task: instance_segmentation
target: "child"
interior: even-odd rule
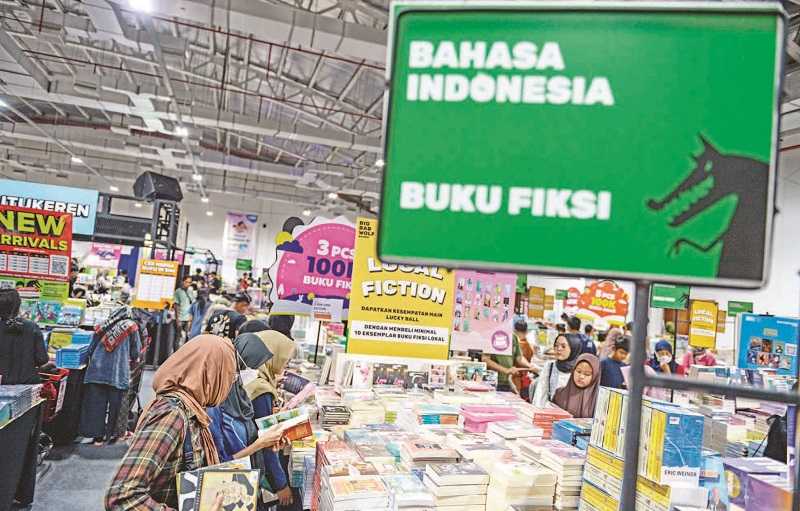
[[[577,361],[567,384],[555,392],[553,403],[571,414],[576,418],[593,418],[598,393],[600,376],[600,363],[596,356],[584,353],[578,357]]]
[[[623,336],[616,339],[609,355],[600,362],[601,373],[600,384],[601,386],[613,388],[625,388],[625,382],[621,368],[628,366],[624,362],[629,354],[631,338],[628,336]]]

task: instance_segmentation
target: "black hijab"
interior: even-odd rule
[[[270,315],[268,321],[269,328],[275,330],[294,340],[291,334],[291,332],[295,319],[293,315]]]
[[[556,360],[556,366],[559,371],[563,373],[571,372],[576,364],[576,359],[581,355],[582,349],[582,339],[580,334],[569,333],[565,334],[559,334],[556,338],[556,342],[560,337],[564,337],[568,342],[570,349],[570,356],[565,360]]]

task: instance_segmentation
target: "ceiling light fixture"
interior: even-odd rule
[[[311,215],[311,211],[308,209],[306,209],[302,211],[303,216],[309,216]]]
[[[385,163],[383,159],[377,159],[375,162],[375,167],[381,168],[385,166]]]
[[[197,182],[202,181],[203,177],[201,174],[198,174],[196,173],[192,175],[192,179]]]
[[[330,192],[328,195],[328,198],[331,199],[336,199],[338,198],[338,194],[334,192]]]
[[[129,0],[129,4],[132,9],[143,12],[151,12],[153,7],[152,0]]]
[[[187,128],[182,126],[178,126],[175,130],[175,135],[182,138],[188,137],[189,133],[188,129]]]
[[[77,164],[82,164],[83,162],[84,161],[80,158],[76,156],[71,156],[71,162]]]
[[[201,198],[201,202],[204,203],[209,203],[209,198],[205,196],[204,196],[202,197]]]
[[[110,191],[113,192],[119,192],[119,188],[118,187],[114,185],[110,185],[109,188]]]
[[[135,208],[141,208],[143,207],[142,203],[138,202],[135,202],[134,205]]]
[[[0,99],[0,108],[7,108],[8,106],[8,105],[4,100]]]
[[[213,216],[214,212],[211,210],[207,210],[206,213],[206,215],[210,217]]]

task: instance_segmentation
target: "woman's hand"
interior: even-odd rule
[[[277,491],[276,494],[279,499],[280,505],[285,506],[290,506],[293,502],[293,496],[291,488],[287,485],[286,487],[281,490]]]
[[[259,450],[268,448],[272,448],[281,444],[281,440],[283,439],[283,431],[279,424],[271,427],[267,430],[259,434],[259,436],[255,443]]]

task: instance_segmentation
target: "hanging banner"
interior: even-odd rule
[[[343,318],[347,318],[349,304],[354,261],[355,226],[344,217],[332,219],[318,217],[306,226],[298,218],[296,222],[287,220],[282,231],[276,237],[277,259],[270,269],[270,277],[274,285],[271,290],[272,312],[308,315],[312,313],[312,305],[315,299],[330,299],[342,301]]]
[[[564,309],[566,313],[573,314],[578,311],[578,306],[581,295],[581,291],[574,287],[572,287],[567,290],[567,296],[564,302]]]
[[[727,311],[719,309],[717,315],[717,321],[716,332],[725,334],[726,330]]]
[[[403,266],[384,264],[378,260],[376,253],[377,219],[358,218],[357,223],[356,246],[348,333],[347,352],[365,354],[436,359],[447,359],[449,354],[450,328],[453,315],[453,297],[454,277],[451,271],[435,267]],[[514,291],[514,281],[512,277],[509,289]]]
[[[139,262],[137,285],[133,306],[146,309],[162,309],[167,305],[173,305],[179,266],[178,261],[169,261],[144,259]]]
[[[800,319],[744,313],[738,317],[738,367],[746,369],[776,369],[778,374],[795,376],[797,370],[798,358],[798,341],[800,334]]]
[[[534,319],[544,319],[545,301],[545,288],[539,287],[531,287],[528,291],[528,317]]]
[[[514,298],[516,277],[514,274],[465,271],[459,270],[455,272],[456,286],[454,308],[453,331],[451,341],[451,349],[460,351],[481,350],[485,353],[498,354],[511,354],[512,347],[513,319],[511,302]]]
[[[225,222],[223,244],[223,278],[227,281],[235,281],[240,271],[252,271],[252,265],[255,258],[256,240],[257,215],[232,212],[227,212]]]
[[[757,288],[765,283],[774,204],[778,110],[785,21],[779,2],[554,2],[518,1],[492,2],[396,1],[390,6],[387,102],[379,254],[385,261],[497,270]],[[574,243],[556,243],[542,250],[542,241],[565,238],[592,241],[592,250],[577,249]],[[636,250],[620,250],[620,237],[636,240]],[[736,41],[736,65],[730,62],[731,42]],[[644,111],[659,122],[641,123]],[[621,172],[635,173],[637,179],[620,179]],[[497,250],[513,239],[514,249]],[[663,80],[663,69],[670,69],[670,80]]]
[[[68,213],[72,215],[72,233],[93,236],[99,196],[98,190],[93,190],[0,179],[0,206],[9,206],[58,213]]]
[[[554,295],[546,295],[545,298],[544,306],[545,310],[550,311],[554,310],[555,302],[555,300]]]
[[[738,316],[739,314],[746,313],[753,313],[753,302],[735,301],[728,301],[728,315],[734,317]]]
[[[651,308],[680,309],[685,309],[688,307],[690,292],[690,286],[663,284],[651,284],[650,305]]]
[[[121,255],[122,247],[118,245],[99,243],[93,243],[89,253],[84,261],[83,265],[88,267],[117,269]]]
[[[716,340],[718,309],[717,302],[701,300],[690,300],[690,306],[689,345],[693,347],[714,349],[716,345]]]
[[[58,213],[0,205],[0,275],[24,279],[56,281],[65,281],[69,280],[72,248],[72,216],[67,213]]]
[[[558,300],[564,300],[566,299],[568,295],[568,291],[564,289],[557,289],[555,293],[555,299]]]
[[[618,325],[625,324],[629,308],[629,294],[615,282],[608,280],[590,282],[579,297],[577,303],[578,310],[577,315],[583,319],[600,324]]]

